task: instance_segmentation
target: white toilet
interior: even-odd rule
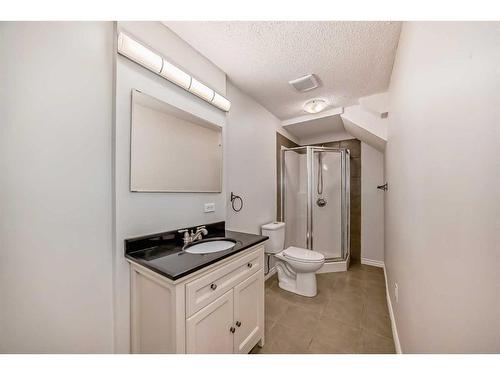
[[[265,252],[269,255],[273,255],[276,259],[276,266],[278,274],[279,287],[283,289],[303,296],[312,297],[316,296],[317,292],[317,285],[315,272],[321,268],[325,261],[324,255],[318,252],[312,250],[291,246],[283,251],[285,236],[285,223],[281,222],[273,222],[262,226],[262,235],[270,237],[265,244]]]

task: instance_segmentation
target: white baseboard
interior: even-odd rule
[[[277,271],[276,267],[275,266],[271,268],[269,272],[265,275],[265,281],[272,277]]]
[[[384,261],[373,260],[371,259],[365,258],[361,258],[361,264],[373,266],[377,267],[384,268],[385,264]]]
[[[397,354],[403,354],[402,351],[400,343],[396,324],[393,310],[389,292],[386,269],[384,264],[384,266],[383,266],[386,288],[386,295],[388,308],[390,316],[392,332],[396,351]]]

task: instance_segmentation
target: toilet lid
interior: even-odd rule
[[[318,252],[312,250],[291,246],[293,247],[289,247],[283,251],[283,255],[287,258],[293,259],[298,261],[307,262],[321,262],[325,260],[324,255]]]

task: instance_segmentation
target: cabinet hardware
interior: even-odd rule
[[[235,323],[237,327],[240,327],[241,326],[241,322],[239,321],[238,321]]]
[[[252,263],[248,263],[247,266],[249,268],[250,268],[254,265]]]
[[[212,290],[216,290],[217,289],[217,285],[213,283],[210,285],[210,287]]]
[[[235,327],[231,327],[230,330],[230,332],[234,334],[235,332]]]

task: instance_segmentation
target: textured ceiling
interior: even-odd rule
[[[334,107],[355,104],[359,97],[385,91],[388,87],[401,27],[400,22],[258,22],[212,22],[171,21],[163,23],[223,70],[234,84],[251,96],[279,118],[286,119],[304,114],[302,107],[304,102],[312,98],[319,97],[327,99]],[[321,84],[319,88],[303,93],[297,92],[289,85],[288,81],[313,72],[319,77]]]

